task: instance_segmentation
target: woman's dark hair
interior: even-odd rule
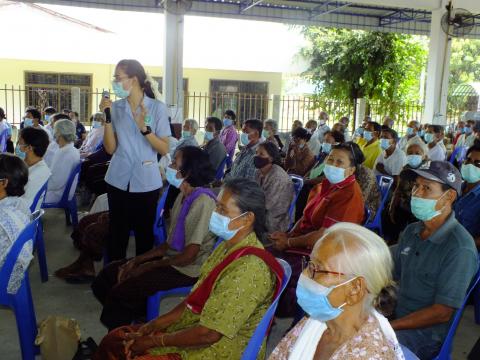
[[[42,158],[45,154],[49,144],[49,139],[48,135],[45,130],[32,127],[27,127],[22,129],[19,136],[22,138],[25,144],[31,146],[35,155]]]
[[[61,113],[57,113],[53,115],[52,116],[52,121],[55,122],[59,120],[64,120],[62,119],[71,120],[69,116],[65,114]]]
[[[466,158],[472,152],[477,151],[475,152],[480,152],[480,140],[476,139],[475,138],[474,144],[469,148],[468,149],[466,153]]]
[[[325,132],[324,137],[324,139],[326,135],[329,135],[333,137],[335,141],[335,142],[340,144],[345,142],[345,137],[343,133],[339,131],[333,130],[334,131],[329,131]]]
[[[397,143],[399,139],[398,134],[396,131],[388,127],[382,127],[382,132],[389,133],[392,137],[393,141],[394,139]]]
[[[44,113],[48,115],[52,115],[56,113],[57,112],[55,108],[51,106],[49,106],[44,109]]]
[[[226,110],[224,114],[224,115],[228,115],[235,123],[236,117],[236,115],[234,111],[232,110]]]
[[[374,304],[373,305],[376,310],[386,317],[389,317],[393,315],[397,304],[397,297],[398,289],[396,285],[393,283],[383,288],[374,300]]]
[[[370,121],[367,123],[373,125],[374,131],[380,133],[382,131],[382,127],[379,123],[372,121]]]
[[[306,140],[308,142],[310,139],[312,135],[304,128],[299,127],[293,131],[292,136],[294,138],[298,138]]]
[[[0,155],[0,179],[8,179],[8,183],[6,189],[7,196],[21,196],[25,194],[24,188],[28,181],[28,168],[24,161],[18,157],[14,155],[4,153]]]
[[[264,192],[257,182],[246,178],[234,178],[236,179],[227,180],[222,187],[230,191],[235,202],[241,213],[251,212],[255,215],[254,230],[257,237],[260,241],[263,241],[266,231],[265,222],[266,224],[266,210],[265,205],[266,201]]]
[[[32,115],[33,119],[37,119],[40,120],[41,118],[41,113],[36,109],[29,109],[25,111],[27,112],[25,113],[28,113]]]
[[[202,187],[212,182],[215,178],[216,173],[211,164],[208,154],[200,148],[192,146],[186,146],[177,150],[181,153],[182,159],[182,165],[179,170],[182,176],[192,187]]]
[[[268,154],[272,159],[272,163],[278,165],[278,166],[282,166],[282,159],[278,148],[277,145],[272,142],[268,141],[265,141],[258,146],[262,147]]]
[[[355,143],[351,141],[350,141],[348,142],[347,142],[336,145],[333,146],[332,149],[342,150],[347,152],[349,156],[351,166],[354,166],[356,169],[356,173],[358,173],[360,165],[365,161],[365,157],[359,146]]]
[[[6,117],[4,109],[0,107],[0,120],[6,119]]]
[[[431,128],[434,133],[437,134],[443,134],[444,132],[444,127],[440,125],[428,125],[428,128]]]
[[[244,122],[244,126],[246,126],[253,130],[255,130],[258,132],[258,136],[260,137],[262,133],[263,129],[263,124],[260,120],[256,119],[249,119]]]
[[[223,124],[221,120],[219,118],[215,117],[207,117],[206,121],[208,122],[206,123],[211,123],[214,125],[215,131],[219,132],[222,130]]]
[[[125,59],[120,61],[116,66],[120,68],[127,74],[129,78],[137,77],[140,86],[148,97],[155,99],[155,95],[153,91],[152,84],[147,80],[147,76],[144,67],[137,60],[131,59]]]

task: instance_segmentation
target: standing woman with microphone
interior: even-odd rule
[[[153,230],[159,193],[162,183],[156,154],[166,155],[169,150],[168,136],[171,136],[166,105],[155,99],[151,78],[148,79],[143,67],[137,60],[122,60],[117,64],[112,85],[114,92],[119,100],[112,103],[108,96],[104,96],[99,109],[105,113],[104,147],[107,153],[113,155],[106,176],[110,222],[110,231],[106,247],[109,261],[125,259],[130,231],[135,230],[136,256],[141,255],[152,248],[154,240]]]

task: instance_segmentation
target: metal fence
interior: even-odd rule
[[[234,110],[241,123],[246,120],[252,118],[264,119],[271,118],[278,120],[279,131],[286,132],[291,129],[293,121],[298,120],[305,124],[308,120],[317,119],[320,112],[325,110],[330,116],[329,125],[331,126],[343,116],[353,119],[355,112],[355,103],[350,101],[333,101],[310,96],[286,96],[238,93],[222,93],[186,92],[184,96],[183,111],[183,117],[197,119],[203,128],[206,117],[211,116],[222,118],[224,111],[228,109]],[[76,95],[80,97],[74,101],[71,88],[65,87],[54,89],[44,89],[5,85],[0,87],[0,105],[6,112],[9,121],[18,126],[21,121],[27,106],[34,106],[40,108],[48,105],[53,106],[59,111],[65,108],[71,109],[73,103],[77,103],[77,109],[80,113],[80,119],[84,122],[88,122],[91,114],[97,111],[104,89],[81,89]],[[393,103],[388,109],[376,102],[369,102],[366,106],[366,115],[370,115],[376,122],[381,122],[383,117],[390,114],[395,109],[396,128],[402,135],[405,130],[407,122],[412,119],[422,120],[424,109],[423,105],[415,102],[403,103]],[[447,124],[457,121],[466,109],[456,108],[448,110],[447,119]],[[351,121],[352,129],[355,122]],[[116,100],[113,93],[112,100]]]

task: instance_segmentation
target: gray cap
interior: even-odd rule
[[[458,195],[461,195],[462,187],[462,177],[458,169],[448,162],[444,161],[428,161],[416,169],[410,169],[406,170],[407,173],[418,175],[426,179],[438,182],[446,185],[450,187],[456,191]]]

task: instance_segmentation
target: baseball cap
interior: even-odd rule
[[[429,180],[435,181],[446,185],[450,187],[456,191],[458,195],[461,195],[462,187],[462,178],[460,173],[457,168],[450,163],[445,161],[428,161],[416,169],[409,169],[405,171],[412,175],[417,175]]]

